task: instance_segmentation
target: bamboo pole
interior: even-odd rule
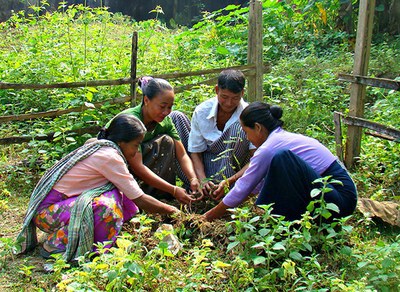
[[[259,0],[251,0],[249,4],[250,6],[249,17],[248,40],[248,49],[247,60],[248,64],[255,65],[255,72],[254,76],[248,76],[248,100],[251,101],[256,101],[254,100],[262,101],[263,97],[263,47],[262,32],[263,28],[262,15],[262,2]]]
[[[349,116],[347,117],[343,117],[343,121],[346,125],[359,127],[364,128],[366,128],[377,132],[383,135],[389,136],[394,138],[394,140],[396,140],[400,141],[400,130],[390,127],[374,122],[361,118],[353,117]]]
[[[355,51],[353,75],[367,76],[370,52],[375,4],[375,0],[361,0],[359,7],[359,15]],[[361,139],[362,133],[361,128],[354,126],[348,126],[347,136],[345,158],[345,165],[350,168],[359,156],[361,148]],[[349,112],[349,116],[358,117],[363,117],[364,111],[364,100],[366,89],[366,85],[355,83],[353,83],[351,88]]]
[[[393,80],[384,78],[374,78],[370,77],[358,76],[347,74],[339,74],[338,76],[338,80],[366,85],[376,87],[400,91],[400,81]]]
[[[337,157],[341,160],[339,161],[343,161],[343,145],[342,138],[341,119],[341,115],[340,113],[335,111],[334,114],[335,135],[336,153]]]
[[[97,108],[107,103],[110,104],[118,104],[131,101],[131,96],[126,96],[120,98],[110,99],[103,101],[90,104],[86,103],[84,105],[77,107],[65,109],[58,109],[45,112],[32,113],[28,114],[14,115],[4,116],[0,116],[0,123],[8,122],[13,121],[22,121],[32,119],[55,117],[63,115],[68,113],[75,112],[81,112],[88,109],[93,108]]]
[[[131,106],[135,105],[136,97],[136,91],[137,65],[137,61],[138,41],[138,34],[135,30],[135,32],[133,32],[132,40],[131,59],[131,66],[130,79],[132,82],[130,88],[131,98],[132,96],[131,102]]]
[[[120,98],[110,99],[90,104],[87,103],[81,106],[67,109],[58,109],[45,112],[16,115],[0,116],[0,123],[3,123],[13,121],[21,121],[33,119],[55,117],[63,115],[68,113],[75,112],[81,112],[88,109],[101,107],[105,104],[120,104],[131,101],[132,97],[130,96],[126,96]],[[193,84],[188,84],[183,86],[175,87],[174,89],[175,93],[179,93],[190,89],[194,86],[215,84],[218,78],[214,77],[213,78],[204,80]],[[236,66],[236,68],[241,68],[245,75],[250,73],[249,66]],[[218,69],[213,69],[214,73],[218,73],[222,70]],[[264,66],[264,71],[269,70],[269,66]],[[204,72],[204,70],[201,71]]]
[[[92,87],[101,86],[120,85],[131,84],[133,81],[129,78],[120,78],[122,79],[108,80],[97,80],[93,81],[73,82],[68,83],[68,82],[48,84],[28,84],[8,83],[0,82],[0,89],[14,89],[18,90],[25,89],[29,89],[38,90],[42,89],[63,88],[68,88],[87,87],[91,86]]]
[[[91,87],[102,86],[110,86],[131,84],[137,82],[137,80],[133,80],[129,77],[130,78],[126,78],[111,80],[101,80],[91,81],[77,82],[65,83],[43,84],[26,84],[8,83],[0,82],[0,89],[14,89],[18,90],[25,89],[30,89],[37,90],[55,88],[71,88],[93,86]],[[237,66],[233,66],[227,67],[186,72],[177,72],[161,74],[151,75],[156,78],[171,79],[177,79],[181,78],[197,76],[220,73],[223,69],[233,69],[240,70],[246,75],[252,75],[251,71],[255,69],[255,65],[241,65]],[[262,67],[265,72],[269,70],[269,65],[265,64]]]
[[[0,145],[19,144],[26,142],[29,142],[33,140],[41,140],[41,141],[45,140],[49,142],[53,141],[55,137],[54,136],[54,132],[47,134],[43,136],[25,136],[0,138]],[[82,135],[86,133],[93,134],[97,134],[101,128],[100,126],[92,126],[90,127],[73,130],[66,131],[62,134],[66,135],[71,136],[78,136]]]

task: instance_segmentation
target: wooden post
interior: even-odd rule
[[[138,34],[135,30],[135,32],[133,32],[132,40],[131,57],[131,70],[130,75],[131,83],[130,90],[130,94],[132,98],[131,101],[131,106],[135,105],[136,101],[136,87],[137,81],[136,83],[137,73],[137,59],[138,39]]]
[[[343,149],[342,138],[341,119],[341,113],[335,111],[334,114],[335,135],[336,153],[337,157],[343,162]]]
[[[354,75],[366,76],[368,71],[368,67],[370,52],[375,4],[375,0],[361,0],[359,7],[359,15],[355,50],[353,74]],[[345,159],[345,164],[348,168],[352,167],[355,161],[359,157],[361,146],[361,140],[362,132],[360,127],[350,126],[348,128],[347,135]],[[351,86],[349,116],[358,117],[363,117],[364,111],[364,99],[366,90],[366,86],[362,84],[354,83]]]
[[[262,101],[263,97],[263,44],[262,33],[263,29],[262,12],[262,2],[259,0],[250,0],[249,22],[248,35],[248,49],[247,60],[248,64],[255,64],[255,70],[254,74],[249,75],[248,80],[248,92],[247,96],[249,101]]]

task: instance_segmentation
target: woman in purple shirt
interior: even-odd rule
[[[337,204],[340,212],[333,217],[343,217],[352,214],[356,206],[357,200],[357,190],[347,171],[330,151],[323,145],[315,139],[283,130],[282,110],[279,106],[273,106],[260,102],[254,102],[244,109],[240,117],[240,121],[248,139],[257,149],[250,161],[250,165],[244,174],[235,184],[231,190],[217,206],[205,213],[206,220],[211,221],[222,216],[228,208],[234,208],[247,199],[250,194],[259,194],[256,201],[256,205],[264,205],[273,203],[273,213],[285,216],[287,220],[299,219],[306,210],[307,206],[312,199],[310,195],[311,190],[320,186],[312,183],[315,179],[328,176],[332,179],[341,181],[343,185],[337,184],[328,184],[332,190],[324,195],[325,202]]]

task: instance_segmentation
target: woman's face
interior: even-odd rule
[[[146,117],[150,122],[154,121],[158,123],[162,122],[166,116],[170,114],[174,101],[174,92],[171,90],[166,90],[153,97],[154,98],[150,100],[146,95],[144,98],[144,104]]]
[[[120,142],[118,143],[121,150],[125,158],[128,160],[131,158],[133,158],[136,154],[141,143],[144,137],[144,135],[142,134],[135,139],[130,141],[131,142]]]
[[[252,144],[258,148],[259,147],[264,143],[268,136],[267,132],[264,127],[257,123],[256,123],[254,128],[252,128],[245,126],[241,121],[241,125],[243,129],[246,134],[247,138]]]

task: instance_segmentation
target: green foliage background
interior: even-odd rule
[[[139,34],[138,76],[175,72],[184,72],[246,64],[248,9],[231,5],[222,10],[204,14],[203,19],[191,28],[177,27],[170,29],[156,18],[142,22],[133,22],[122,15],[109,13],[106,9],[91,9],[82,5],[68,7],[61,3],[58,12],[47,14],[45,0],[40,7],[33,7],[36,14],[30,15],[16,14],[4,23],[0,23],[0,81],[14,83],[49,83],[122,78],[130,76],[131,37],[134,30]],[[337,73],[352,73],[354,39],[337,29],[335,24],[339,1],[265,1],[263,5],[264,62],[271,68],[264,76],[264,101],[283,106],[286,129],[315,137],[334,151],[333,111],[340,111],[346,114],[348,110],[350,85],[337,80]],[[35,136],[57,131],[57,138],[51,143],[36,140],[22,145],[0,146],[1,210],[5,212],[15,196],[27,199],[41,173],[63,155],[82,144],[89,136],[68,136],[63,132],[91,125],[103,125],[118,112],[131,105],[106,105],[101,108],[55,118],[0,124],[0,137],[25,135]],[[304,287],[312,287],[310,283],[320,281],[320,287],[351,291],[375,287],[386,282],[379,274],[387,276],[389,288],[398,287],[398,269],[393,276],[389,271],[400,260],[398,245],[391,234],[382,239],[379,234],[363,233],[371,227],[363,222],[364,232],[343,234],[340,240],[348,240],[356,248],[349,259],[345,257],[346,251],[324,254],[323,262],[336,265],[331,274],[325,269],[319,277],[313,258],[309,266],[300,266],[301,280],[296,281],[294,274],[278,274],[291,271],[292,263],[284,261],[285,269],[269,275],[270,286],[262,288],[273,289],[284,283],[285,290]],[[359,165],[352,171],[361,197],[370,197],[379,200],[400,200],[400,144],[364,135]],[[61,109],[128,95],[129,85],[108,87],[38,90],[0,90],[0,104],[2,115],[15,115]],[[201,264],[206,257],[215,256],[212,248],[203,242],[201,246],[192,247],[186,256],[199,264],[190,266],[190,271],[199,282],[206,281],[204,289],[232,289],[230,285],[215,286],[215,275],[225,277],[236,270],[244,272],[241,276],[236,273],[237,280],[245,287],[257,286],[263,272],[255,265],[251,267],[241,253],[233,253],[212,264],[212,271]],[[371,51],[369,75],[379,77],[400,78],[400,38],[376,34]],[[365,118],[400,129],[400,92],[367,87]],[[213,96],[213,86],[201,85],[176,95],[175,108],[190,115],[197,103]],[[157,273],[174,268],[185,269],[177,258],[159,262]],[[174,87],[199,82],[204,76],[170,80]],[[362,240],[380,242],[381,249],[362,244]],[[251,218],[240,213],[237,218],[242,225]],[[259,235],[250,233],[248,239],[256,244]],[[359,277],[358,272],[372,275],[374,280]],[[375,258],[380,267],[374,266],[367,258]],[[234,264],[228,267],[223,262],[232,260]],[[392,253],[395,257],[389,262],[387,253]],[[359,270],[352,268],[355,262],[359,264]],[[157,259],[150,256],[150,260],[145,265]],[[192,286],[194,291],[202,286]],[[25,274],[31,270],[25,266]],[[233,228],[230,233],[238,235]],[[8,246],[5,240],[2,247]],[[204,273],[209,276],[201,278]]]

